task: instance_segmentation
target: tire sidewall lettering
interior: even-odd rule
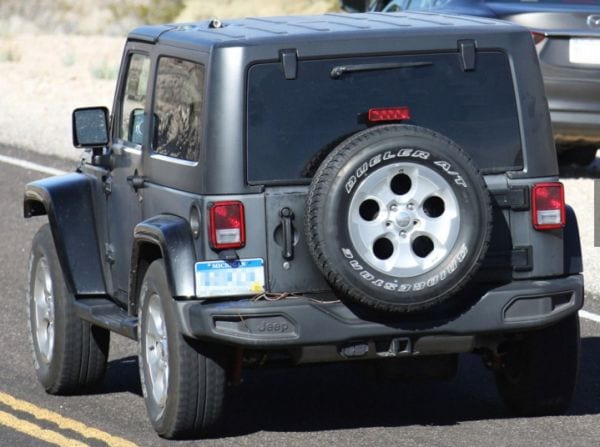
[[[439,159],[433,160],[432,152],[413,148],[402,148],[391,150],[383,150],[365,160],[361,161],[359,165],[351,171],[350,176],[344,181],[344,189],[347,195],[351,195],[355,188],[363,179],[367,177],[370,171],[381,166],[395,163],[411,161],[423,165],[426,160],[431,167],[437,167],[436,171],[440,173],[449,179],[449,183],[465,189],[470,187],[464,175],[460,173],[455,163],[444,159]]]
[[[357,272],[361,280],[366,282],[373,286],[387,291],[400,293],[413,292],[419,292],[430,288],[439,286],[441,283],[451,278],[467,258],[469,251],[467,244],[463,242],[459,250],[446,265],[443,269],[436,271],[432,275],[425,278],[420,277],[413,282],[409,282],[404,278],[401,283],[398,279],[390,279],[390,277],[378,277],[376,272],[369,270],[360,262],[352,249],[348,248],[342,248],[341,251],[346,259],[349,266],[352,271]]]

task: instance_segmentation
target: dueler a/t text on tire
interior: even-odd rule
[[[449,298],[462,288],[477,270],[486,252],[491,232],[491,208],[489,195],[482,177],[465,152],[450,140],[428,129],[405,125],[386,125],[372,128],[354,135],[337,146],[322,163],[312,181],[307,202],[305,227],[309,248],[318,266],[334,289],[344,298],[384,311],[407,312],[422,310]]]

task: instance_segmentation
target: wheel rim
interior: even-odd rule
[[[145,355],[149,379],[150,381],[149,386],[152,398],[159,407],[164,408],[166,401],[167,394],[169,373],[168,354],[168,344],[166,326],[160,298],[156,293],[149,297],[149,302],[147,307],[145,341]]]
[[[34,334],[39,353],[40,360],[45,364],[49,364],[52,359],[54,342],[54,328],[55,324],[54,311],[54,307],[53,286],[49,268],[45,258],[41,257],[38,262],[36,267],[33,286],[34,322],[35,323]]]
[[[458,202],[451,185],[439,174],[427,166],[411,163],[399,163],[385,166],[374,171],[358,186],[351,201],[348,216],[348,226],[351,240],[355,249],[370,266],[380,272],[396,277],[414,277],[430,271],[442,262],[455,245],[460,230],[460,216]]]

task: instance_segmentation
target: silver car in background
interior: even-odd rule
[[[430,11],[438,13],[478,16],[507,20],[524,26],[530,29],[535,42],[540,61],[559,159],[564,163],[588,164],[594,160],[600,144],[600,0],[402,0],[373,0],[365,2],[353,1],[341,1],[346,10],[360,10],[362,5],[369,11],[398,12],[408,10]]]

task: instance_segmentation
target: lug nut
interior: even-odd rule
[[[406,231],[402,230],[403,231],[399,231],[401,232],[399,233],[401,237],[405,238],[407,234]]]

